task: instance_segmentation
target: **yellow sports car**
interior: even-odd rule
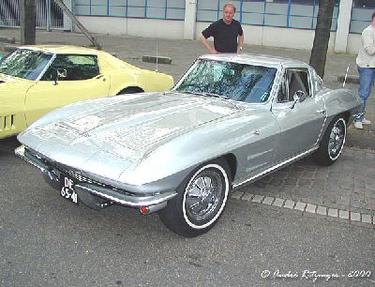
[[[105,52],[81,47],[54,45],[38,45],[36,46],[24,46],[5,57],[0,62],[0,139],[17,134],[23,130],[42,115],[54,109],[74,102],[106,96],[114,96],[119,94],[154,91],[158,92],[168,90],[173,86],[173,78],[168,75],[138,68],[126,63],[115,57]]]

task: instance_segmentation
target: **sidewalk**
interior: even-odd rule
[[[375,152],[351,148],[346,148],[341,157],[333,166],[325,167],[316,164],[311,157],[306,158],[276,172],[240,189],[238,193],[248,193],[298,202],[302,202],[339,210],[346,210],[363,214],[368,214],[375,215]]]
[[[117,55],[120,58],[134,65],[150,69],[156,69],[156,64],[145,63],[141,61],[143,55],[154,55],[167,56],[172,58],[172,65],[167,65],[159,64],[158,70],[172,75],[176,81],[183,75],[195,58],[202,54],[207,53],[199,41],[185,40],[171,40],[146,38],[125,36],[117,36],[97,34],[97,38],[104,50]],[[330,53],[327,58],[327,62],[324,80],[327,87],[334,88],[338,88],[343,85],[337,81],[338,76],[345,74],[348,65],[350,64],[349,75],[357,75],[355,60],[355,55],[339,54],[334,54]],[[38,44],[52,44],[54,43],[88,46],[91,44],[84,35],[76,33],[56,31],[52,32],[38,31],[36,39]],[[244,46],[244,53],[266,54],[293,58],[308,62],[310,55],[309,51],[303,50],[254,46]],[[348,134],[347,145],[363,148],[369,148],[375,150],[375,124],[369,127],[367,125],[363,131],[356,130],[351,126]],[[0,37],[16,38],[16,43],[19,43],[20,34],[18,29],[0,29]],[[367,118],[375,123],[375,97],[373,96],[368,100]],[[345,87],[357,93],[358,85],[349,83]],[[0,52],[4,45],[0,45]]]

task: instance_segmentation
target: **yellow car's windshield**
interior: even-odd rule
[[[52,55],[40,51],[36,51],[24,49],[18,49],[4,58],[0,62],[0,73],[20,78],[31,80],[36,80],[49,62],[52,57]]]

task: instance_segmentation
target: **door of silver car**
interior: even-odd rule
[[[302,68],[288,68],[285,72],[277,97],[273,103],[272,110],[280,127],[280,134],[275,161],[282,161],[286,159],[308,150],[317,144],[325,118],[325,111],[323,99],[314,96],[309,69]]]

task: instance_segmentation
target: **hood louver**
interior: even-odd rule
[[[14,123],[15,115],[6,115],[4,116],[0,116],[0,131],[4,130],[8,130],[14,128],[15,128]]]

